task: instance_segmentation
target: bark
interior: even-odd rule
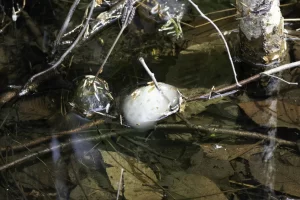
[[[245,61],[256,65],[257,66],[266,66],[271,64],[275,62],[279,62],[284,61],[287,50],[286,43],[284,39],[284,23],[280,8],[279,7],[279,0],[237,0],[237,5],[238,11],[240,15],[240,32],[241,50],[242,56]]]

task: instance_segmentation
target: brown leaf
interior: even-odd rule
[[[268,163],[263,161],[262,157],[259,155],[253,155],[249,160],[249,165],[252,176],[259,182],[264,185],[269,186],[268,181],[272,180],[274,177],[273,183],[272,183],[275,190],[295,196],[300,197],[300,172],[299,167],[295,167],[290,165],[285,164],[276,159],[275,158],[272,166],[273,170],[272,168],[273,173],[267,173],[269,169],[267,165]],[[271,160],[269,163],[272,163]]]
[[[20,121],[31,120],[47,119],[56,112],[57,103],[50,97],[46,96],[40,96],[38,97],[32,97],[26,98],[18,102],[17,103],[18,116]]]
[[[101,150],[101,152],[104,162],[110,165],[106,170],[111,183],[114,189],[118,191],[121,171],[122,167],[125,170],[124,175],[124,182],[125,186],[124,193],[126,199],[153,200],[160,200],[162,195],[159,190],[156,186],[153,181],[158,181],[153,171],[145,164],[132,157],[126,156],[120,153],[108,151]]]
[[[263,149],[260,145],[260,143],[255,143],[257,144],[248,144],[238,145],[222,144],[218,144],[218,146],[215,145],[217,144],[200,144],[200,145],[206,156],[206,157],[215,159],[224,160],[230,160],[234,159],[238,157],[241,157],[246,159],[253,154],[260,153],[264,150]]]
[[[176,199],[183,199],[187,198],[187,199],[212,200],[226,200],[227,198],[217,186],[214,182],[204,176],[197,174],[189,174],[178,172],[176,172],[166,177],[165,184],[169,186],[169,190]]]
[[[276,120],[277,118],[277,127],[281,127],[296,128],[300,129],[299,123],[300,121],[300,106],[292,104],[291,103],[284,100],[268,99],[267,100],[261,101],[244,102],[239,104],[239,105],[250,118],[255,122],[260,125],[268,125],[272,120]]]

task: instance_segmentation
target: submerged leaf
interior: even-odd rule
[[[123,175],[125,187],[124,188],[124,194],[126,199],[153,200],[161,200],[162,195],[160,190],[156,187],[153,181],[157,181],[156,177],[153,171],[143,163],[134,158],[126,156],[122,154],[114,152],[108,151],[101,151],[102,156],[105,163],[113,166],[106,169],[108,176],[112,185],[115,190],[118,190],[119,186],[120,177],[122,168],[125,170]]]
[[[210,200],[223,200],[227,199],[226,197],[213,181],[212,181],[204,176],[197,174],[189,174],[178,172],[170,175],[166,177],[165,184],[167,184],[170,192],[177,199],[183,199],[187,198],[189,199]]]
[[[250,118],[255,122],[260,125],[268,125],[271,119],[272,120],[277,120],[277,127],[281,127],[296,128],[300,129],[299,123],[300,121],[300,106],[298,105],[292,104],[289,102],[285,100],[269,99],[262,101],[256,101],[240,103],[239,105]]]

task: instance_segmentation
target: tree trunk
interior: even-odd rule
[[[256,74],[271,68],[276,67],[289,61],[289,58],[287,52],[287,47],[284,35],[284,22],[279,5],[279,0],[236,0],[238,11],[240,15],[239,31],[240,35],[241,53],[242,60],[251,66],[244,65],[244,71],[246,76]],[[267,96],[278,93],[279,87],[279,80],[274,78],[266,77],[259,80],[259,85],[255,85],[251,90],[249,87],[248,93],[258,97],[259,96]]]
[[[237,0],[237,7],[240,14],[240,33],[241,49],[243,60],[250,63],[260,66],[266,66],[278,61],[281,62],[285,57],[287,48],[286,43],[284,39],[284,23],[282,15],[279,6],[279,0]]]

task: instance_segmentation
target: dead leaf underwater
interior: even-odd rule
[[[255,101],[239,103],[240,108],[242,108],[245,113],[256,123],[260,125],[268,125],[272,119],[277,120],[277,127],[282,127],[295,128],[300,129],[300,124],[299,126],[300,118],[300,107],[299,105],[291,104],[291,103],[284,100],[270,99],[266,99],[268,100],[259,101]]]

